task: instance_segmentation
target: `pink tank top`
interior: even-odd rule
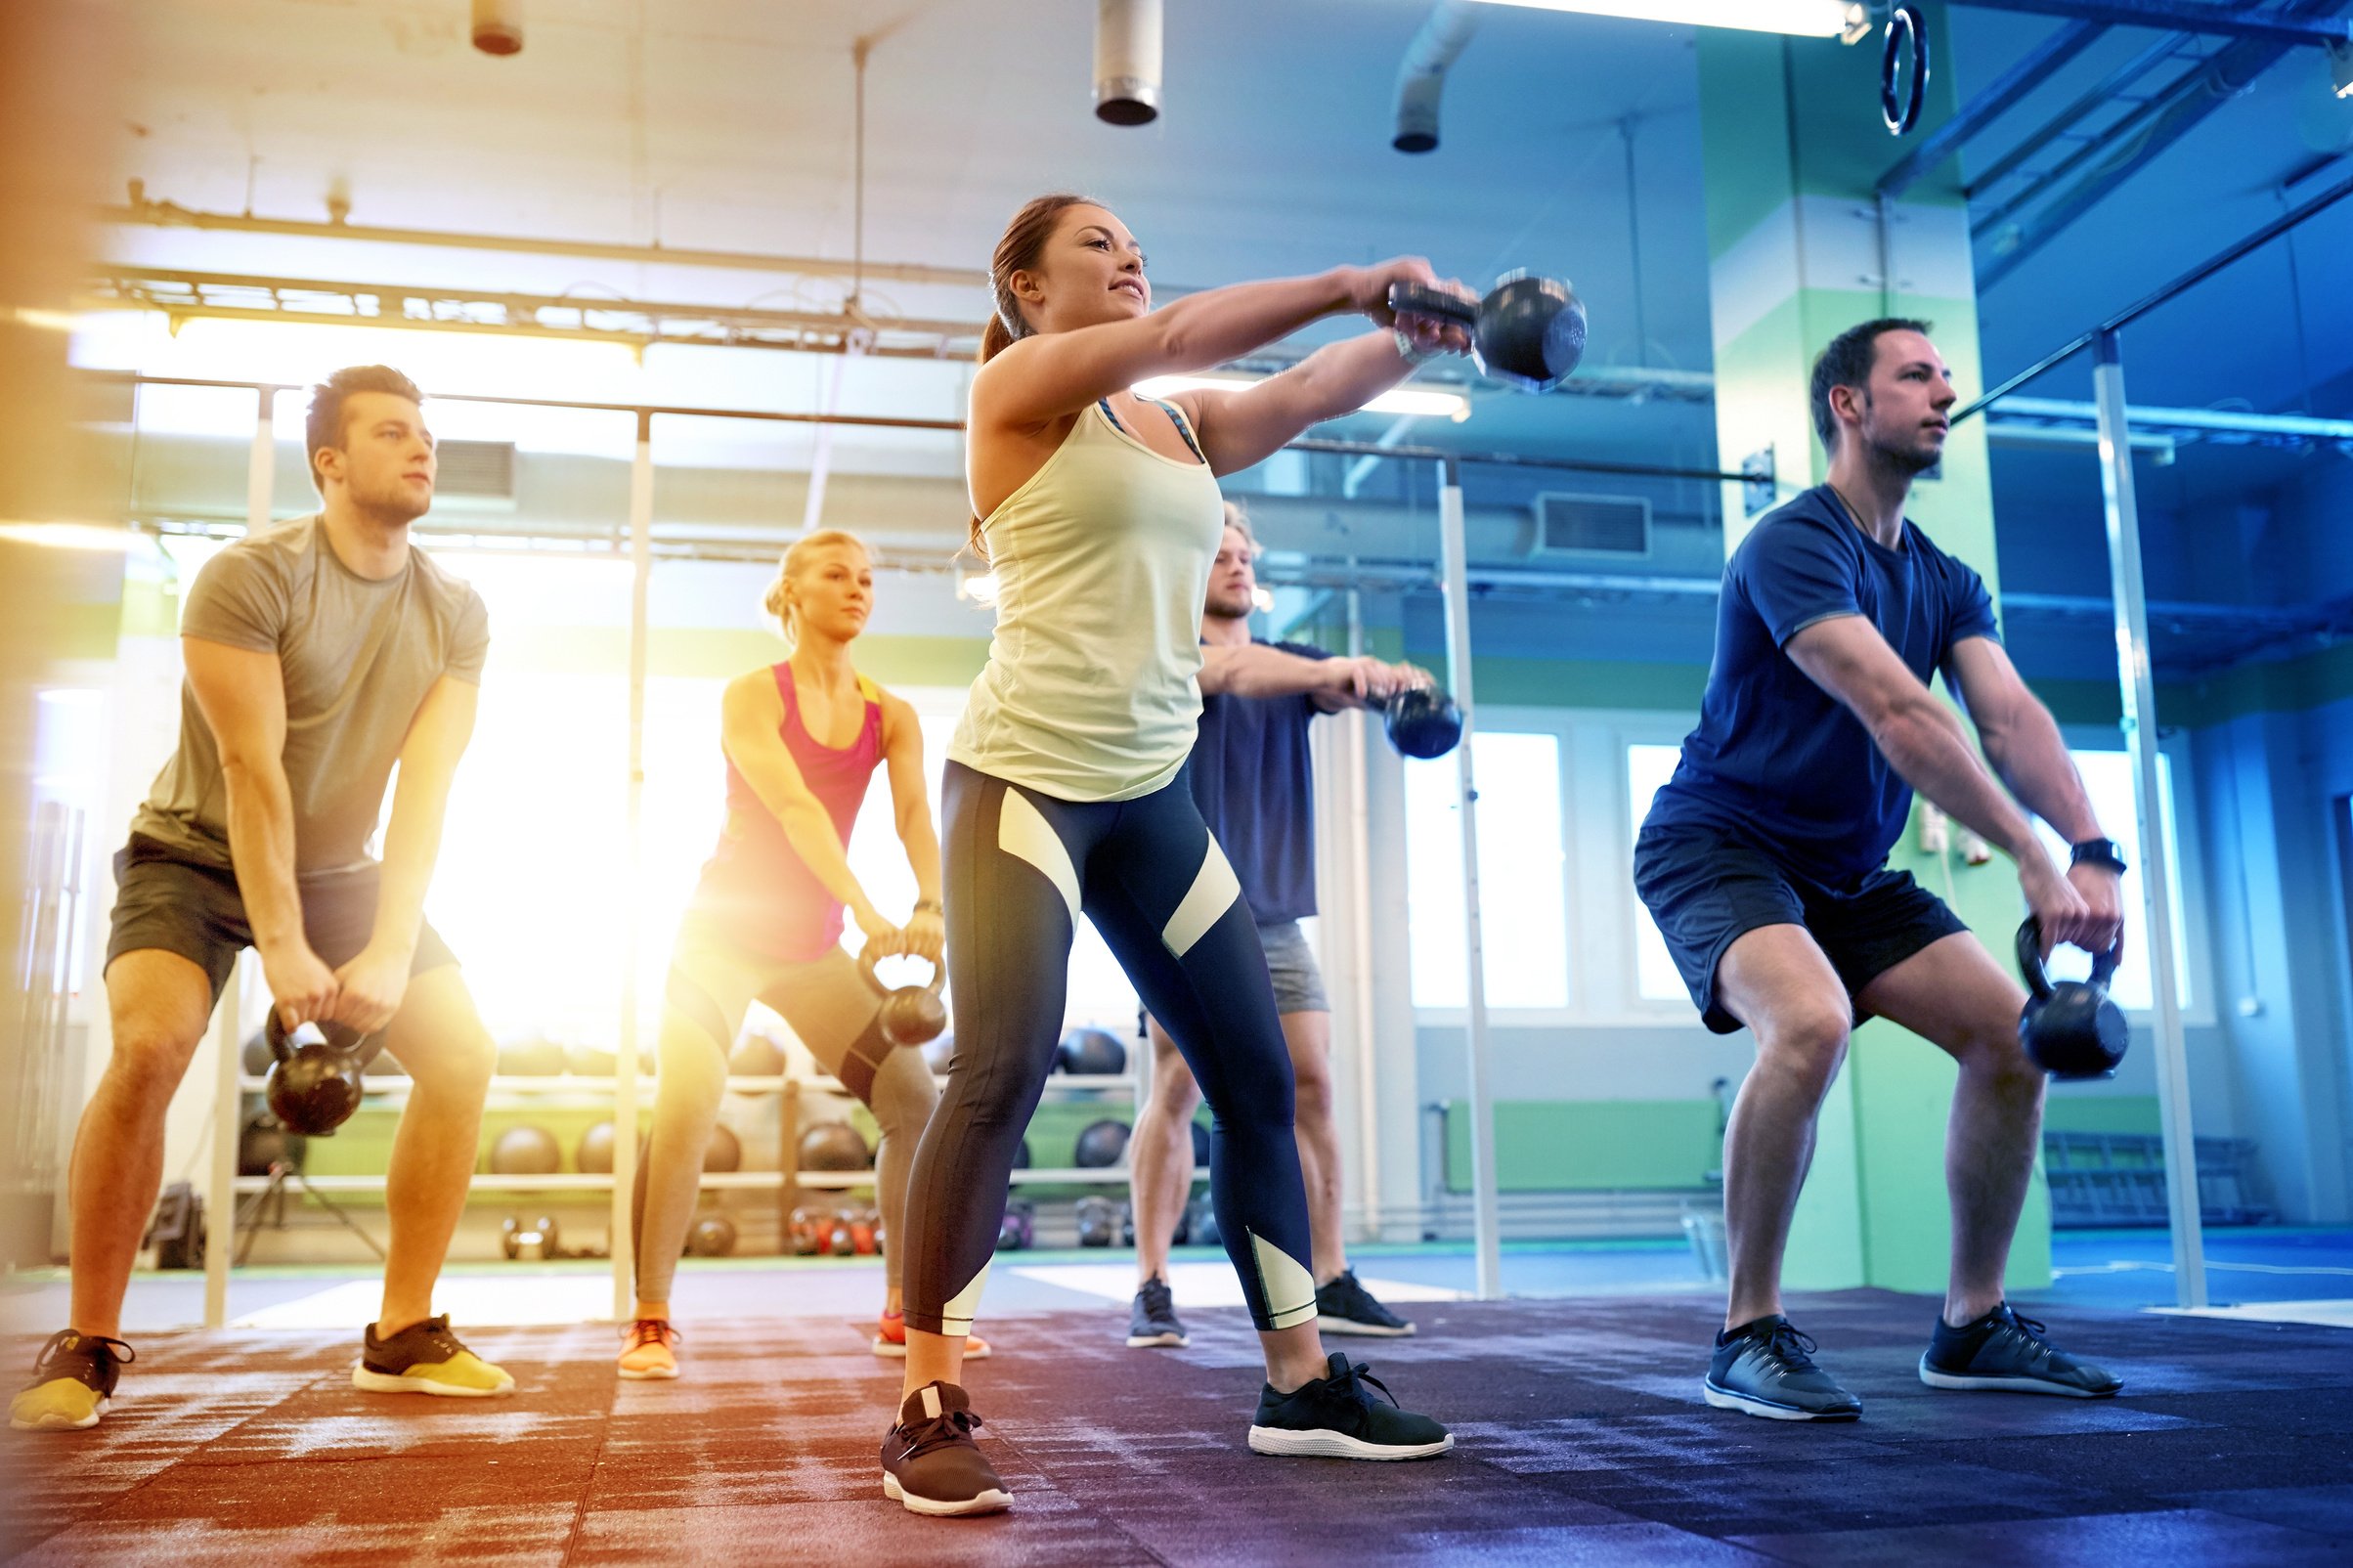
[[[713,856],[707,861],[688,912],[714,922],[727,941],[791,963],[815,960],[840,941],[846,912],[792,847],[780,823],[730,759],[727,765],[727,819]],[[846,849],[873,772],[883,758],[882,712],[879,689],[863,675],[857,680],[866,704],[858,733],[847,748],[822,746],[805,726],[789,663],[771,667],[784,709],[779,734],[807,786],[823,806]]]

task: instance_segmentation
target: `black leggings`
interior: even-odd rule
[[[1087,915],[1191,1067],[1212,1111],[1211,1196],[1221,1234],[1259,1329],[1292,1328],[1315,1318],[1309,1225],[1293,1128],[1294,1083],[1258,932],[1232,869],[1204,826],[1185,777],[1128,802],[1068,803],[948,762],[943,794],[946,934],[955,1045],[944,1091],[918,1149],[909,1193],[904,1312],[911,1328],[951,1335],[969,1331],[992,1259],[1017,1150],[1052,1067],[1064,1019],[1068,956],[1078,914]]]

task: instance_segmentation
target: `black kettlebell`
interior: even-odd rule
[[[1403,756],[1424,760],[1447,756],[1460,742],[1462,726],[1460,708],[1449,694],[1433,686],[1405,687],[1393,692],[1384,705],[1384,729],[1393,748]]]
[[[1407,284],[1392,285],[1387,300],[1392,311],[1438,318],[1470,327],[1473,361],[1484,374],[1524,391],[1547,392],[1567,378],[1581,363],[1588,334],[1587,309],[1566,282],[1519,272],[1506,275],[1476,305],[1437,288]]]
[[[2065,1080],[2111,1078],[2126,1053],[2129,1035],[2125,1016],[2107,991],[2119,960],[2114,948],[2095,955],[2090,980],[2052,981],[2045,973],[2038,921],[2030,915],[2018,930],[2016,947],[2019,964],[2031,994],[2021,1015],[2020,1037],[2026,1054],[2053,1077]]]
[[[929,986],[886,986],[875,971],[879,956],[870,943],[860,954],[860,970],[866,980],[883,998],[879,1016],[884,1036],[894,1046],[920,1046],[939,1036],[946,1027],[947,1016],[941,994],[944,983],[944,965],[935,962]]]
[[[308,1136],[329,1136],[357,1110],[363,1091],[363,1068],[380,1047],[381,1035],[364,1035],[349,1025],[334,1022],[313,1022],[296,1027],[313,1031],[316,1037],[297,1042],[273,1006],[265,1027],[265,1037],[273,1062],[263,1086],[268,1109],[288,1131]]]

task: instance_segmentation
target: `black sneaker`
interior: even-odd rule
[[[109,1410],[121,1366],[136,1360],[132,1347],[116,1338],[77,1334],[68,1328],[52,1335],[37,1357],[31,1381],[12,1399],[10,1425],[17,1430],[84,1429],[95,1426]]]
[[[1189,1345],[1189,1338],[1173,1308],[1172,1292],[1166,1282],[1156,1276],[1145,1281],[1134,1296],[1126,1344],[1132,1348],[1183,1348]]]
[[[1448,1452],[1454,1438],[1441,1424],[1426,1416],[1401,1411],[1391,1395],[1386,1405],[1373,1396],[1372,1388],[1388,1397],[1387,1386],[1370,1374],[1370,1368],[1331,1352],[1326,1377],[1313,1380],[1286,1395],[1265,1385],[1247,1444],[1256,1453],[1285,1457],[1317,1457],[1377,1460],[1425,1459]]]
[[[2043,1323],[2017,1315],[2005,1301],[1978,1320],[1957,1329],[1946,1325],[1939,1315],[1929,1349],[1922,1356],[1918,1372],[1923,1382],[1931,1387],[1961,1390],[2000,1390],[2079,1398],[2112,1397],[2123,1387],[2121,1379],[2097,1365],[2075,1359],[2048,1343]]]
[[[1387,1309],[1363,1286],[1350,1268],[1316,1290],[1319,1330],[1326,1334],[1396,1337],[1415,1335],[1416,1326]]]
[[[970,1435],[983,1421],[972,1412],[965,1389],[936,1379],[906,1397],[896,1424],[886,1434],[881,1450],[885,1495],[917,1514],[947,1516],[995,1512],[1009,1507],[1013,1498]]]
[[[1851,1420],[1859,1417],[1862,1404],[1811,1361],[1816,1343],[1777,1313],[1721,1333],[1703,1386],[1708,1405],[1782,1420]]]

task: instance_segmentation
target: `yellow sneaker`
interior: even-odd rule
[[[620,1378],[633,1380],[675,1379],[680,1374],[673,1347],[682,1336],[665,1319],[636,1319],[631,1326],[618,1367]]]
[[[86,1429],[95,1426],[108,1412],[121,1367],[137,1359],[131,1347],[118,1339],[78,1334],[68,1328],[52,1335],[36,1359],[32,1381],[12,1399],[10,1425],[17,1430]]]
[[[451,1329],[446,1314],[423,1320],[387,1338],[379,1338],[372,1323],[365,1332],[363,1356],[353,1369],[354,1386],[375,1392],[423,1394],[447,1397],[487,1397],[512,1392],[516,1380],[501,1369],[484,1361],[465,1348]]]

